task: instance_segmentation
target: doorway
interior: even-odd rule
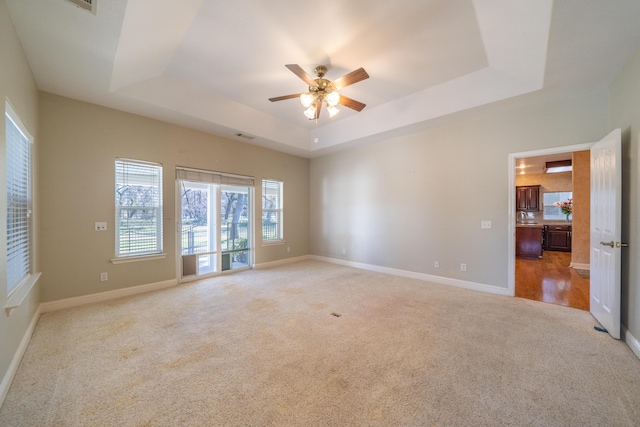
[[[555,156],[589,150],[592,144],[582,144],[577,145],[509,154],[509,222],[508,259],[509,282],[508,287],[510,295],[583,309],[588,309],[589,303],[589,297],[588,260],[586,265],[575,265],[571,268],[572,262],[571,252],[542,251],[540,258],[528,259],[516,258],[516,230],[518,219],[517,215],[515,191],[516,183],[516,167],[519,163],[518,160],[538,157]],[[530,216],[538,225],[544,224],[544,216],[542,212]],[[518,279],[518,288],[516,291],[516,279]]]
[[[200,171],[183,170],[179,169],[177,184],[178,235],[177,244],[179,280],[182,282],[204,278],[235,270],[248,269],[252,264],[253,248],[252,215],[253,179]]]

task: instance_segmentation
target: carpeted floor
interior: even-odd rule
[[[227,275],[156,292],[44,314],[39,321],[0,414],[1,426],[261,426],[272,425],[299,426],[419,426],[428,425],[501,426],[632,426],[640,423],[640,362],[625,344],[593,329],[596,323],[588,312],[527,300],[497,296],[312,261],[305,261],[276,268]]]

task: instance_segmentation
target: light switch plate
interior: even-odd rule
[[[95,231],[106,231],[107,229],[107,223],[105,222],[95,222]]]
[[[489,220],[482,220],[481,223],[481,228],[484,229],[491,229],[491,221]]]

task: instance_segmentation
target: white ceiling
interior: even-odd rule
[[[606,88],[636,48],[640,35],[640,0],[393,0],[326,0],[322,2],[237,0],[98,0],[95,16],[64,0],[5,0],[40,90],[167,121],[232,138],[238,132],[254,136],[252,143],[311,158],[353,144],[392,136],[435,119],[504,100],[521,103],[535,95],[555,96]],[[368,105],[360,114],[345,107],[331,120],[325,110],[317,123],[304,118],[302,105],[295,99],[272,103],[267,98],[306,91],[306,84],[283,66],[297,63],[312,75],[316,65],[326,65],[330,81],[363,66],[371,78],[340,90],[345,95]]]

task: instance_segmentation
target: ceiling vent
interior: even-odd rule
[[[240,133],[236,133],[235,136],[238,137],[246,139],[251,140],[255,139],[255,137],[247,134],[242,133],[238,132]]]
[[[96,14],[97,0],[66,0],[70,3],[78,7],[94,14]]]

